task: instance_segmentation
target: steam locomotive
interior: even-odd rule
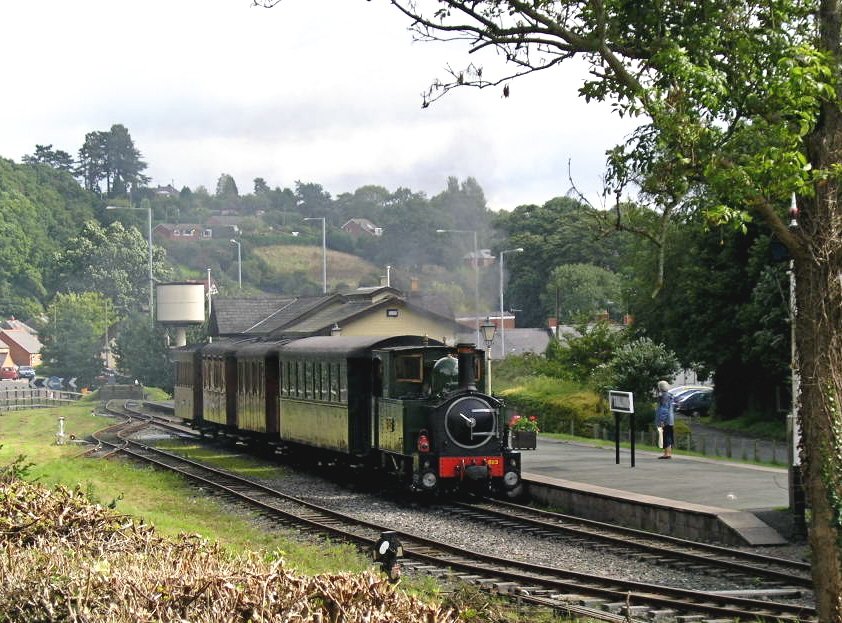
[[[520,453],[509,448],[501,401],[480,390],[478,382],[485,387],[484,352],[467,343],[453,347],[424,336],[318,336],[277,342],[255,341],[230,341],[175,349],[175,413],[204,433],[227,435],[258,442],[280,453],[295,453],[390,474],[416,491],[437,492],[470,489],[517,496],[522,487]]]

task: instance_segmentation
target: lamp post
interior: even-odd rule
[[[106,210],[126,209],[131,210],[146,210],[148,217],[148,268],[149,290],[149,306],[150,316],[154,321],[154,291],[153,268],[153,254],[152,231],[152,211],[151,206],[147,207],[119,206],[105,206]]]
[[[491,349],[497,326],[487,318],[480,328],[487,348],[486,355],[486,366],[487,388],[488,393],[491,394]]]
[[[242,288],[242,275],[241,252],[241,244],[238,240],[231,239],[229,243],[235,244],[237,247],[238,276],[238,284],[240,291]]]
[[[307,221],[320,220],[322,224],[322,250],[323,268],[322,272],[323,282],[323,294],[327,292],[326,260],[326,224],[325,217],[305,217],[303,220]]]
[[[514,248],[516,249],[501,250],[499,254],[500,258],[499,265],[499,293],[500,315],[501,347],[501,359],[506,357],[505,344],[505,321],[503,316],[504,314],[504,255],[507,253],[519,253],[525,250],[522,248]]]
[[[473,251],[474,281],[474,303],[476,334],[477,343],[479,343],[480,337],[479,302],[479,280],[478,251],[477,232],[473,230],[437,229],[436,232],[440,234],[447,233],[455,233],[472,234],[473,238]]]

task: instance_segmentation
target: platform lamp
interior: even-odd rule
[[[520,253],[525,250],[521,247],[511,249],[501,250],[499,254],[499,295],[500,315],[501,347],[501,359],[506,357],[505,344],[505,331],[504,308],[504,256],[508,253]]]
[[[497,327],[495,323],[491,322],[489,317],[487,317],[484,323],[480,325],[480,330],[487,347],[486,355],[486,367],[487,385],[488,393],[491,394],[491,348],[495,335]]]

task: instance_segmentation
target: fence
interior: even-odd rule
[[[726,432],[708,433],[675,434],[675,449],[691,451],[706,456],[785,465],[789,462],[787,443],[780,441],[749,438],[730,434]],[[657,429],[637,431],[635,438],[636,443],[657,446]],[[593,424],[593,438],[614,441],[614,428],[599,424]],[[630,442],[630,430],[621,430],[621,441]]]
[[[31,388],[15,387],[13,388],[0,388],[0,411],[7,411],[20,409],[43,408],[63,405],[77,401],[83,395],[76,392],[51,390],[44,388]]]

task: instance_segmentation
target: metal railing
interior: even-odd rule
[[[783,465],[788,463],[786,442],[767,439],[754,439],[731,434],[726,432],[718,433],[694,433],[688,432],[683,434],[675,433],[675,449],[686,450],[706,456]],[[657,446],[657,430],[652,429],[637,431],[635,438],[636,443]],[[593,438],[614,441],[614,430],[610,427],[593,424]],[[621,432],[621,441],[630,442],[630,432],[626,429]]]
[[[52,390],[45,388],[32,388],[14,387],[12,388],[0,388],[0,411],[8,411],[22,409],[55,407],[75,402],[83,396],[81,393],[61,390]]]

